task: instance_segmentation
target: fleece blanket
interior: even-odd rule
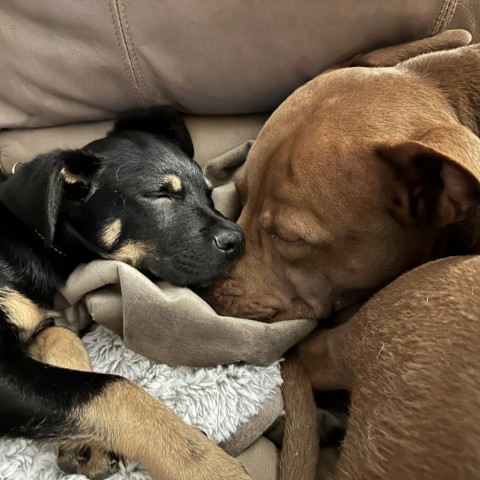
[[[279,363],[275,362],[265,368],[244,364],[236,364],[203,368],[187,367],[173,367],[163,364],[158,364],[126,348],[120,336],[97,324],[82,338],[89,354],[95,371],[121,375],[142,386],[152,395],[162,400],[188,423],[197,427],[207,434],[211,439],[220,444],[228,441],[239,427],[257,415],[269,397],[276,395],[282,382]],[[62,472],[56,465],[56,449],[51,445],[24,439],[0,441],[0,480],[78,480],[87,478],[82,475],[69,475]],[[127,478],[131,480],[148,480],[152,477],[135,462],[127,461],[120,463],[120,471],[111,476],[110,480],[118,480]]]

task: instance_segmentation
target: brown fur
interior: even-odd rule
[[[478,287],[480,257],[452,257],[422,266],[405,275],[384,289],[371,300],[348,322],[331,330],[319,330],[297,348],[315,389],[347,388],[352,392],[349,424],[335,480],[415,479],[424,480],[478,479],[480,468],[480,355],[478,347],[480,340],[480,291]]]
[[[284,400],[285,419],[284,438],[280,454],[279,463],[282,467],[279,470],[278,480],[308,480],[314,478],[317,463],[318,437],[317,423],[314,416],[304,414],[303,412],[315,412],[315,404],[312,394],[312,386],[296,356],[290,353],[282,365],[282,375],[283,379],[282,392]],[[304,442],[304,438],[308,438],[308,442]]]
[[[405,272],[432,259],[453,254],[480,252],[479,206],[480,202],[480,141],[477,136],[480,128],[480,46],[455,48],[469,43],[469,34],[449,31],[435,38],[374,52],[362,60],[364,65],[385,66],[389,68],[359,68],[362,58],[352,61],[353,68],[336,69],[309,82],[288,98],[274,113],[260,133],[236,185],[244,207],[238,221],[245,231],[245,256],[236,263],[227,280],[218,281],[204,296],[219,313],[269,321],[303,317],[321,319],[367,298]],[[385,330],[370,336],[359,337],[345,325],[322,335],[319,344],[306,342],[301,350],[302,362],[317,389],[353,385],[352,415],[337,477],[342,479],[409,478],[474,478],[478,477],[478,429],[464,421],[465,412],[478,411],[477,365],[456,384],[457,389],[448,397],[448,383],[436,368],[442,363],[441,352],[448,348],[448,372],[452,375],[470,361],[470,348],[462,349],[460,341],[449,345],[446,330],[440,336],[435,333],[436,309],[443,308],[437,299],[427,308],[415,300],[416,285],[406,283],[405,298],[413,297],[411,304],[383,296],[384,302],[364,322],[381,324]],[[470,315],[470,326],[458,335],[472,347],[475,329],[467,304],[479,315],[478,305],[460,289],[452,289],[458,316]],[[381,342],[382,337],[411,339],[410,349],[400,340],[388,362],[381,361],[393,351]],[[356,341],[365,351],[373,341],[369,359],[351,358]],[[409,322],[397,321],[403,310],[397,304],[406,305],[410,310]],[[313,413],[300,408],[295,413],[303,424]],[[405,371],[409,372],[409,391],[399,389]],[[417,330],[416,309],[429,328]],[[456,321],[450,326],[462,330],[464,323]],[[448,434],[460,444],[447,445]],[[401,348],[411,364],[402,363]],[[460,451],[462,431],[468,438]],[[421,55],[436,49],[454,50]],[[448,311],[448,319],[454,316],[455,308]],[[423,397],[415,399],[415,388]],[[443,293],[451,298],[446,284]],[[372,412],[370,404],[380,405]]]

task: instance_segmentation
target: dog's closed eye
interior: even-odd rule
[[[171,184],[165,183],[160,186],[154,190],[145,193],[144,196],[150,200],[159,200],[159,199],[172,201],[176,199],[184,199],[184,193],[182,189],[178,190],[172,188]]]
[[[283,243],[291,245],[301,244],[305,243],[305,240],[301,238],[295,237],[291,237],[282,233],[277,232],[275,233],[270,233],[270,236],[272,240],[276,242]]]
[[[143,196],[150,200],[169,200],[171,201],[177,198],[181,198],[178,194],[172,193],[168,191],[161,189],[147,193]]]
[[[181,199],[184,197],[184,193],[183,186],[181,179],[176,175],[172,174],[168,174],[163,177],[161,183],[158,188],[145,194],[145,197],[156,200],[157,199],[169,199],[167,200]]]

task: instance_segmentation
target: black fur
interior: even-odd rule
[[[192,158],[194,157],[194,147],[190,136],[182,118],[174,109],[163,107],[157,107],[147,110],[139,110],[135,112],[130,112],[125,116],[118,119],[110,135],[115,135],[116,132],[128,130],[148,132],[164,138],[182,149],[186,155]]]
[[[192,142],[181,117],[171,109],[156,109],[151,116],[144,114],[120,120],[111,134],[80,149],[71,151],[59,150],[41,155],[28,164],[20,165],[14,175],[0,180],[0,216],[3,222],[0,237],[0,290],[8,286],[45,308],[51,308],[54,294],[78,264],[97,258],[113,258],[127,244],[146,247],[136,266],[148,275],[182,285],[199,284],[221,275],[241,253],[244,240],[238,227],[214,209],[209,188],[198,165],[190,157],[193,153]],[[118,377],[85,372],[77,372],[46,365],[30,358],[27,352],[28,345],[5,311],[0,308],[0,435],[13,437],[46,438],[75,435],[75,426],[70,419],[72,411],[77,410],[111,382],[118,381]],[[121,232],[111,245],[106,245],[102,237],[103,228],[113,220],[121,221]],[[167,175],[175,175],[182,182],[180,191],[164,180]]]

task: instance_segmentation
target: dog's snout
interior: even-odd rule
[[[216,230],[213,237],[216,247],[220,250],[224,252],[230,257],[236,256],[240,254],[243,248],[243,235],[241,231],[237,228],[227,228],[223,227]]]

